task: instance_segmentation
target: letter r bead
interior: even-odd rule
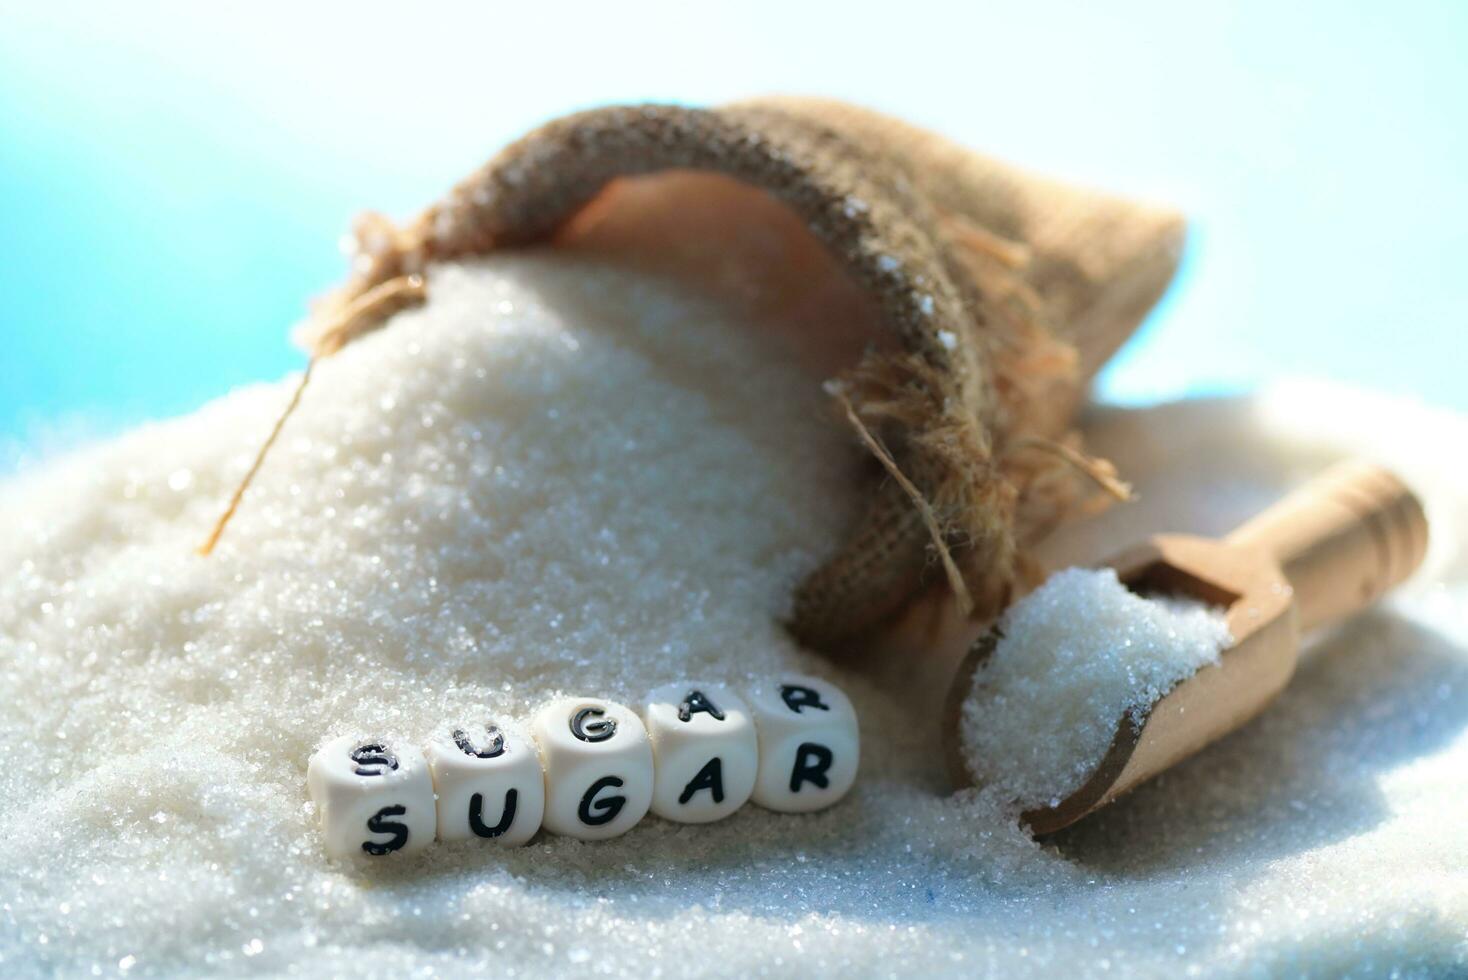
[[[785,676],[751,690],[749,700],[758,735],[759,766],[752,799],[765,808],[783,812],[807,812],[827,807],[841,799],[854,783],[859,761],[859,733],[855,711],[845,694],[829,682],[811,676]]]

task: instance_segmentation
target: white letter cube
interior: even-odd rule
[[[758,742],[752,718],[743,700],[721,684],[681,683],[662,686],[649,694],[643,715],[652,745],[656,773],[651,810],[661,818],[684,823],[705,823],[725,818],[745,803],[753,790],[758,768]]]
[[[433,842],[436,824],[434,789],[426,761],[419,747],[386,740],[345,736],[326,743],[312,755],[308,765],[307,784],[323,830],[327,852],[336,857],[383,856],[394,852],[415,853]]]
[[[791,675],[774,679],[751,690],[749,701],[758,734],[759,769],[752,797],[760,805],[779,812],[807,812],[827,807],[842,798],[854,783],[859,761],[859,734],[855,710],[843,692],[828,682],[814,677]]]
[[[543,823],[550,832],[585,840],[601,840],[624,834],[646,814],[652,798],[654,778],[653,756],[647,732],[635,713],[621,705],[593,697],[557,700],[538,711],[531,728],[545,772],[546,799]]]
[[[525,737],[492,724],[460,727],[440,732],[427,743],[426,753],[438,802],[437,830],[440,841],[478,839],[494,840],[505,845],[525,844],[541,826],[545,800],[544,774],[535,746]]]

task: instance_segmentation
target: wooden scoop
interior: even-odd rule
[[[1425,515],[1417,497],[1389,471],[1354,460],[1335,466],[1219,541],[1186,535],[1159,535],[1107,562],[1133,592],[1195,598],[1225,608],[1234,643],[1218,660],[1180,683],[1148,709],[1138,723],[1123,715],[1107,753],[1087,782],[1055,806],[1027,810],[1022,818],[1037,835],[1066,827],[1247,722],[1281,691],[1294,672],[1301,635],[1361,610],[1414,571],[1424,556],[1428,537]],[[962,705],[972,690],[975,673],[993,652],[999,636],[992,629],[972,644],[948,690],[943,732],[950,771],[958,788],[974,783],[962,754],[960,728]]]

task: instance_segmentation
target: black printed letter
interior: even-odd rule
[[[678,717],[681,722],[689,722],[693,714],[702,712],[709,714],[718,721],[726,720],[722,710],[712,703],[702,691],[692,689],[678,706]]]
[[[367,820],[366,825],[369,832],[375,834],[392,834],[392,839],[385,843],[366,841],[362,843],[362,849],[372,856],[381,856],[400,849],[408,842],[409,828],[404,824],[383,818],[402,816],[407,812],[403,805],[390,805],[379,810]]]
[[[579,819],[589,826],[605,825],[615,819],[625,805],[626,797],[618,795],[597,800],[596,796],[603,788],[623,786],[624,782],[621,778],[613,776],[605,776],[593,783],[584,794],[577,811]]]
[[[606,718],[604,709],[588,705],[578,710],[570,720],[570,730],[576,738],[582,741],[595,743],[610,739],[615,734],[617,726],[614,719]]]
[[[490,724],[485,727],[486,743],[483,749],[476,747],[465,730],[457,728],[452,734],[453,740],[459,749],[465,754],[481,759],[489,759],[499,757],[505,750],[505,742],[503,734],[496,725]]]
[[[815,743],[806,742],[801,744],[797,750],[789,784],[791,792],[799,792],[803,783],[809,782],[822,789],[829,787],[829,780],[826,774],[833,761],[833,752],[825,746]]]
[[[349,756],[353,763],[355,774],[361,776],[380,776],[398,768],[398,760],[391,750],[382,743],[362,743],[352,749]]]
[[[486,825],[482,818],[483,796],[478,792],[471,796],[468,814],[468,822],[473,833],[482,838],[495,838],[506,832],[513,822],[516,813],[518,792],[514,787],[507,791],[501,817],[497,824],[492,827]]]
[[[724,799],[721,758],[716,756],[709,760],[687,784],[682,791],[678,799],[680,805],[687,804],[696,793],[705,789],[710,790],[714,804],[722,803]]]
[[[780,691],[781,697],[785,704],[792,712],[801,713],[806,707],[822,710],[829,710],[829,706],[822,702],[818,692],[810,688],[798,685],[781,685]]]

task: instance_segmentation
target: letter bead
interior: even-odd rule
[[[596,698],[562,699],[540,709],[531,727],[545,772],[546,797],[543,824],[550,832],[585,840],[607,839],[625,833],[645,815],[651,803],[654,780],[653,754],[645,727],[634,713],[622,705]]]
[[[381,739],[361,738],[348,735],[327,742],[308,760],[307,789],[315,804],[328,853],[336,857],[379,857],[396,852],[415,853],[433,842],[436,824],[434,791],[427,763],[420,748]]]
[[[753,790],[758,767],[758,745],[754,725],[745,702],[727,688],[719,684],[681,683],[660,687],[649,694],[643,715],[652,745],[656,774],[651,810],[660,817],[681,823],[704,823],[722,819],[744,805]]]
[[[440,841],[479,839],[492,840],[505,845],[520,845],[529,841],[541,826],[545,801],[544,775],[537,752],[528,738],[492,724],[445,729],[429,740],[426,753],[438,801],[437,829]]]
[[[752,797],[759,805],[779,812],[807,812],[823,808],[840,800],[854,783],[859,761],[859,733],[855,711],[845,694],[829,682],[808,676],[785,676],[751,690],[750,704],[758,734],[759,769]]]

